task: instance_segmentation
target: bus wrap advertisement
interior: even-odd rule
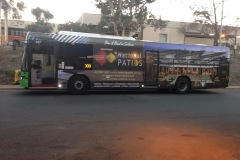
[[[143,67],[143,50],[142,46],[137,45],[131,42],[125,43],[118,41],[105,41],[103,45],[94,45],[93,58],[93,70],[94,68],[93,74],[92,85],[94,88],[98,88],[105,87],[103,88],[114,87],[140,87],[141,82],[143,82],[143,71],[142,73]],[[125,45],[125,47],[121,47],[119,46]]]

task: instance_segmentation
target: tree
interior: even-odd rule
[[[105,28],[108,28],[109,30],[113,30],[115,35],[120,35],[124,36],[128,33],[129,34],[138,30],[143,27],[146,23],[148,17],[151,17],[151,19],[148,23],[157,27],[155,28],[161,28],[159,29],[166,27],[167,23],[167,22],[160,19],[157,20],[156,17],[151,14],[152,13],[148,11],[147,5],[152,3],[156,1],[157,0],[94,0],[97,2],[96,6],[101,10],[102,18],[101,16],[101,21],[98,26],[99,31],[101,31]]]
[[[90,33],[91,31],[91,30],[86,24],[82,24],[79,22],[74,23],[74,22],[69,21],[64,24],[59,24],[58,27],[59,32],[61,30],[67,31],[82,32]]]
[[[11,12],[9,12],[12,19],[22,19],[21,11],[22,13],[26,8],[26,7],[25,3],[21,1],[16,3],[15,4],[14,0],[10,0],[9,2],[10,6],[10,10],[9,11]]]
[[[38,7],[36,8],[31,10],[31,12],[35,17],[38,23],[39,22],[48,22],[49,20],[54,18],[53,14],[52,14],[47,10],[42,9]]]
[[[53,30],[53,25],[49,23],[45,22],[47,23],[41,22],[37,22],[26,26],[26,30],[29,31],[36,32],[51,33]]]
[[[26,25],[26,30],[36,32],[42,32],[49,33],[53,31],[53,28],[55,26],[47,22],[52,19],[53,19],[54,16],[47,10],[42,9],[38,7],[36,8],[31,10],[31,12],[35,17],[37,22],[29,25],[27,27]]]
[[[217,16],[218,14],[217,10],[219,6],[223,2],[217,3],[214,1],[216,0],[212,0],[211,7],[202,6],[200,7],[196,5],[190,6],[190,8],[193,12],[193,17],[194,15],[195,19],[194,23],[191,23],[185,26],[184,27],[185,31],[189,30],[194,31],[200,32],[203,35],[208,36],[211,34],[213,35],[214,43],[213,45],[218,45],[218,41],[221,35],[220,34],[220,28],[221,26],[219,24],[221,21],[223,17],[219,17]],[[229,32],[228,29],[228,27],[225,27],[223,32]]]

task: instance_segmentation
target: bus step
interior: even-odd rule
[[[160,87],[157,86],[144,86],[144,88],[145,88],[148,89],[146,88],[152,89],[156,89]]]

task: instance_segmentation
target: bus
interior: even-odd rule
[[[23,44],[25,40],[24,32],[25,32],[23,28],[9,27],[8,30],[8,42],[9,42],[17,46],[19,46]],[[8,45],[6,44],[5,43],[5,36],[3,32],[1,38],[2,41],[1,41],[3,45]],[[2,30],[4,31],[4,27]]]
[[[229,78],[229,64],[230,52],[229,48],[221,46],[190,45],[186,44],[177,44],[163,43],[139,41],[129,37],[125,37],[73,32],[61,31],[57,34],[27,32],[26,42],[22,59],[20,86],[24,88],[65,89],[74,94],[85,94],[87,91],[99,89],[103,90],[110,89],[169,89],[174,90],[178,93],[183,94],[193,89],[210,88],[224,88],[228,86]]]

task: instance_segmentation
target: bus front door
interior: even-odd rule
[[[57,82],[55,56],[56,50],[55,52],[56,47],[52,46],[42,46],[34,45],[36,46],[32,46],[31,52],[31,56],[30,73],[31,77],[30,81],[31,83],[30,87],[53,87],[57,87]]]
[[[158,84],[158,70],[159,66],[158,59],[158,52],[151,52],[147,51],[146,53],[145,51],[145,70],[144,74],[145,86],[153,86],[151,87],[156,86],[157,88]]]

